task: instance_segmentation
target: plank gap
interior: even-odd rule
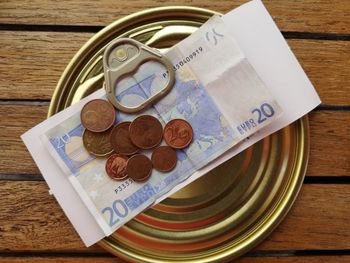
[[[350,177],[348,176],[308,176],[306,175],[304,179],[304,184],[350,184]]]
[[[45,25],[23,24],[6,24],[2,23],[1,25],[0,23],[0,31],[13,31],[46,32],[67,32],[74,33],[78,32],[85,33],[96,33],[105,27],[104,26],[100,26],[78,25]]]
[[[104,251],[98,252],[78,252],[72,251],[52,252],[45,252],[37,251],[29,252],[25,251],[13,252],[0,251],[0,257],[10,257],[8,258],[15,257],[23,257],[27,258],[32,257],[64,257],[71,258],[88,257],[92,258],[97,257],[107,257],[105,258],[115,257],[115,256],[109,253]]]
[[[10,24],[0,23],[0,31],[16,31],[39,32],[57,32],[78,33],[76,32],[85,33],[96,33],[103,29],[105,26],[83,25],[49,25],[41,24],[43,25],[29,24]],[[298,39],[321,40],[350,41],[350,34],[335,33],[313,32],[289,31],[280,31],[286,39]]]
[[[350,34],[343,34],[331,33],[311,32],[307,32],[289,31],[281,31],[285,39],[300,39],[319,40],[328,40],[345,41],[349,41],[350,39]]]
[[[245,255],[242,256],[244,257],[280,257],[301,256],[331,256],[346,255],[350,255],[350,250],[348,249],[341,249],[339,250],[270,250],[260,251],[258,250],[249,252]]]
[[[350,177],[348,176],[310,176],[306,175],[304,179],[304,184],[350,184]],[[40,174],[14,174],[0,173],[0,181],[36,181],[40,182],[41,181],[45,181],[42,175]]]
[[[350,255],[350,251],[349,249],[345,249],[343,250],[301,250],[295,251],[295,256],[329,256],[346,255]]]
[[[318,106],[314,109],[316,110],[320,110],[324,111],[322,110],[328,111],[332,110],[337,111],[349,111],[350,109],[350,105],[330,105],[322,104]],[[349,102],[350,104],[350,101]]]
[[[35,99],[31,100],[23,99],[0,99],[0,105],[20,105],[37,106],[49,106],[50,102],[50,100],[44,99]]]
[[[44,181],[44,179],[42,175],[40,174],[10,174],[0,173],[0,181]]]

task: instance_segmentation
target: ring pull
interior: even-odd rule
[[[172,65],[168,59],[163,56],[160,52],[132,39],[126,38],[120,38],[110,43],[104,53],[103,60],[106,94],[108,99],[114,106],[117,110],[127,113],[135,113],[140,111],[151,105],[163,97],[172,89],[175,79],[175,74]],[[140,104],[136,106],[130,107],[122,105],[116,98],[116,88],[117,84],[123,77],[134,74],[141,65],[148,61],[156,61],[164,65],[168,72],[168,78],[165,87],[155,94],[148,98]]]

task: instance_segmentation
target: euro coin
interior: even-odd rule
[[[141,182],[146,180],[151,176],[152,170],[152,163],[148,157],[144,155],[140,154],[137,154],[129,158],[126,169],[128,176],[135,181],[137,181]]]
[[[193,130],[191,125],[186,121],[182,119],[173,119],[165,125],[164,130],[164,139],[167,144],[171,147],[177,149],[182,149],[187,147],[192,142],[193,136]]]
[[[100,99],[92,100],[85,104],[81,111],[81,121],[83,126],[87,129],[93,132],[102,132],[107,130],[114,124],[116,116],[116,112],[112,104],[105,100]]]
[[[105,170],[108,176],[113,179],[116,180],[123,180],[128,176],[127,173],[126,169],[128,158],[125,156],[118,154],[112,154],[107,160],[105,166]]]
[[[159,146],[153,151],[151,159],[152,163],[154,169],[161,172],[168,172],[174,169],[177,163],[177,157],[176,153],[174,149],[168,146]]]
[[[112,129],[110,129],[106,131],[98,133],[92,132],[86,129],[85,128],[82,139],[85,149],[90,153],[98,157],[103,157],[108,155],[112,153],[113,152],[113,148],[110,142],[110,136]]]
[[[122,154],[125,155],[132,155],[138,152],[139,148],[133,144],[130,138],[129,133],[129,127],[131,123],[132,122],[122,122],[115,126],[112,130],[110,138],[111,145],[112,145],[116,153]]]
[[[150,149],[155,147],[161,143],[163,135],[163,129],[161,124],[159,120],[153,116],[147,115],[143,115],[136,118],[130,125],[129,129],[129,133],[132,143],[138,147],[142,149]]]

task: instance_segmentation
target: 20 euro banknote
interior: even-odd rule
[[[167,192],[194,172],[219,156],[245,138],[280,116],[282,112],[277,103],[268,92],[263,83],[247,60],[235,41],[227,33],[225,26],[219,17],[214,17],[193,34],[168,51],[166,55],[172,62],[176,73],[176,79],[172,91],[164,98],[142,114],[149,114],[158,118],[163,124],[174,118],[186,119],[192,126],[194,131],[194,138],[189,148],[177,151],[178,162],[175,170],[165,174],[154,171],[148,182],[140,183],[127,179],[123,181],[114,181],[105,174],[105,160],[96,158],[86,151],[82,142],[83,127],[80,120],[80,110],[83,105],[63,121],[45,131],[41,136],[43,143],[68,178],[83,201],[98,223],[104,233],[108,235],[149,206],[160,196]],[[154,62],[148,62],[141,66],[136,74],[121,81],[117,87],[117,100],[126,105],[133,106],[161,89],[167,79],[167,73],[162,66]],[[129,115],[117,112],[116,123],[134,119],[137,115]],[[151,153],[145,150],[146,156]]]

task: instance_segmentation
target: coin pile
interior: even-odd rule
[[[162,125],[158,119],[149,115],[143,115],[138,117],[131,122],[121,122],[115,125],[116,119],[116,111],[110,102],[100,99],[95,99],[85,104],[81,111],[81,122],[85,129],[83,135],[83,142],[84,146],[88,152],[98,157],[102,157],[109,156],[106,162],[105,168],[106,172],[112,179],[119,180],[123,180],[129,177],[136,181],[145,181],[151,176],[153,168],[161,172],[168,172],[174,169],[177,163],[177,156],[174,149],[184,149],[191,143],[193,136],[193,130],[191,126],[187,121],[180,119],[174,119],[167,123],[163,129]],[[142,150],[152,150],[151,160],[145,155],[138,153]],[[159,146],[164,138],[166,146]]]

